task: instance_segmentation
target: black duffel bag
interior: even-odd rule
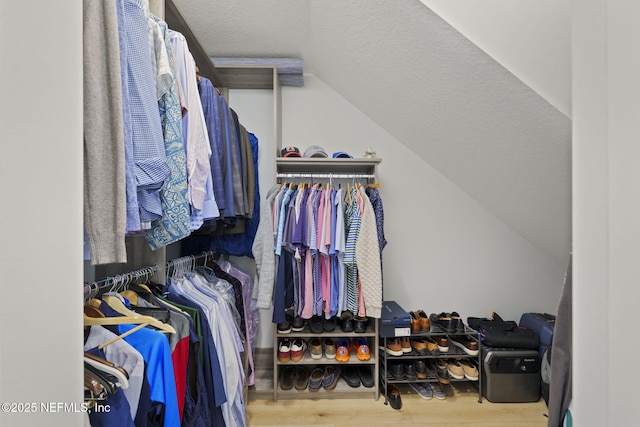
[[[478,331],[483,346],[487,346],[500,348],[533,349],[537,350],[539,346],[539,335],[533,330],[519,327],[515,321],[503,321],[498,314],[493,313],[493,319],[470,317],[467,320],[470,327]]]

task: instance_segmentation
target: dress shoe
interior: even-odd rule
[[[425,361],[423,360],[416,360],[415,364],[416,376],[419,379],[427,379],[428,375],[427,367]]]
[[[451,335],[449,338],[451,343],[457,347],[461,349],[467,354],[471,356],[477,356],[479,351],[478,349],[478,345],[477,341],[470,337],[465,335],[461,335],[459,336],[455,335]]]
[[[407,380],[416,380],[417,378],[416,369],[416,365],[414,361],[404,362],[404,375]]]
[[[402,407],[402,403],[401,396],[399,390],[392,384],[387,385],[386,396],[389,403],[392,408],[399,411]]]
[[[355,388],[360,387],[361,383],[356,367],[352,365],[347,365],[342,369],[341,376],[350,387]]]
[[[436,374],[437,381],[443,384],[450,384],[450,378],[446,362],[443,360],[437,360],[435,363],[434,370]]]
[[[372,367],[368,366],[357,366],[356,369],[361,382],[364,387],[370,388],[374,386],[374,380],[372,371]]]
[[[404,368],[402,363],[400,362],[393,362],[389,361],[388,372],[392,378],[393,379],[400,380],[404,379]]]
[[[411,311],[408,313],[410,314],[411,322],[411,331],[413,334],[417,334],[421,332],[421,329],[419,320],[415,312]]]

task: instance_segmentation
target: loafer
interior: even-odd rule
[[[292,366],[287,366],[282,369],[280,381],[280,386],[282,390],[290,390],[294,387],[295,368]]]
[[[410,311],[409,314],[410,314],[411,324],[411,331],[413,334],[417,334],[421,332],[421,329],[418,317],[414,311]]]
[[[432,399],[433,395],[433,389],[427,385],[426,385],[419,383],[410,383],[409,386],[423,399],[428,400]]]
[[[429,332],[430,330],[430,325],[431,323],[429,317],[423,310],[419,310],[415,313],[418,319],[420,327],[422,332]]]
[[[311,358],[315,360],[321,359],[323,354],[323,347],[321,342],[319,338],[312,338],[309,342],[310,352]],[[335,351],[334,353],[334,358],[335,356]]]
[[[450,359],[446,361],[447,370],[448,372],[450,377],[454,379],[463,379],[465,378],[464,371],[463,367],[459,361],[454,359]]]
[[[355,368],[363,387],[370,388],[374,386],[374,380],[372,370],[372,368],[368,366],[359,366]]]
[[[368,318],[366,317],[355,316],[354,319],[354,331],[357,333],[365,333],[368,323]]]
[[[295,366],[295,380],[294,385],[296,390],[301,391],[307,389],[309,377],[308,372],[305,368],[300,366]]]
[[[392,384],[387,385],[386,396],[389,403],[392,408],[399,411],[402,407],[402,402],[400,393],[398,389]]]
[[[309,326],[312,333],[318,333],[318,334],[323,332],[322,321],[322,316],[315,315],[314,314],[309,321]]]
[[[340,377],[341,369],[340,367],[329,365],[331,366],[326,366],[323,374],[322,385],[326,390],[332,390],[335,388]]]
[[[322,386],[322,382],[324,374],[324,369],[317,367],[312,370],[312,371],[309,377],[309,381],[308,385],[309,391],[318,391]]]
[[[453,335],[448,337],[452,344],[461,349],[467,354],[471,356],[478,356],[478,343],[472,338],[468,336],[464,335],[457,336]]]
[[[341,373],[341,376],[350,387],[355,388],[360,387],[361,383],[360,377],[355,366],[349,365],[345,366]]]

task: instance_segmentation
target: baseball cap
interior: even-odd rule
[[[297,147],[289,146],[291,147],[286,147],[281,150],[281,157],[302,157],[298,148]]]
[[[328,156],[323,148],[317,145],[312,145],[306,149],[304,153],[304,157],[326,158],[328,157]]]
[[[334,152],[332,156],[334,158],[353,158],[351,155],[345,152]]]

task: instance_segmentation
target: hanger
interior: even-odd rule
[[[117,379],[117,384],[120,388],[125,389],[129,388],[128,374],[124,368],[117,366],[110,362],[106,360],[90,354],[85,352],[84,359],[84,363],[88,364],[101,371]]]
[[[116,382],[112,381],[110,376],[101,372],[100,370],[86,363],[84,365],[84,372],[92,377],[100,383],[103,387],[107,394],[112,394],[117,391],[117,387]]]
[[[123,322],[119,322],[116,324],[140,324],[145,323],[155,327],[165,332],[176,333],[175,329],[171,326],[149,316],[143,316],[127,308],[119,297],[123,297],[118,294],[114,295],[103,295],[103,300],[113,309],[124,316],[105,318],[106,319],[119,319],[126,318],[131,321]]]

